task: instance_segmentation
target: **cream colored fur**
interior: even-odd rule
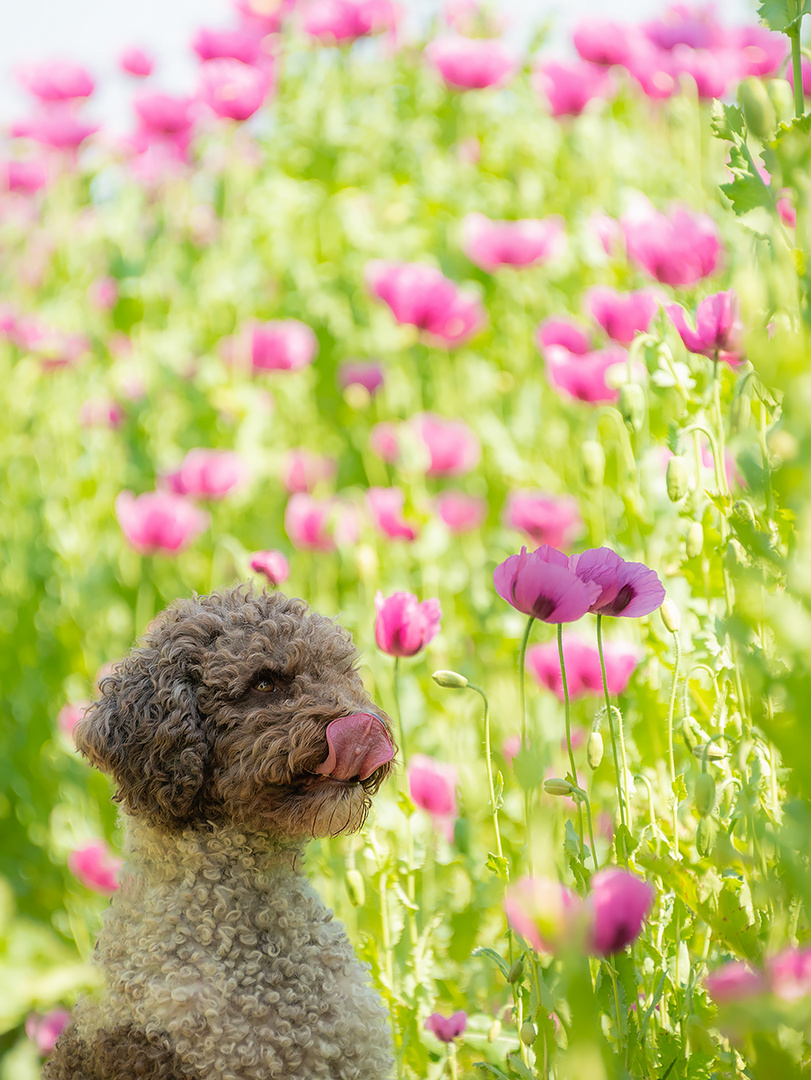
[[[95,1031],[131,1024],[148,1032],[167,1036],[178,1057],[206,1080],[385,1080],[392,1072],[391,1042],[384,1009],[342,928],[299,871],[300,847],[264,833],[247,834],[234,826],[196,827],[167,834],[130,817],[126,819],[125,864],[120,887],[106,913],[94,960],[104,971],[108,987],[100,1003],[85,1002],[76,1009],[78,1034],[92,1044]]]

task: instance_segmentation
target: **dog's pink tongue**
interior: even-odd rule
[[[358,713],[333,720],[325,730],[329,749],[328,758],[315,770],[319,774],[341,780],[359,779],[363,781],[394,756],[394,749],[383,723],[372,714]]]

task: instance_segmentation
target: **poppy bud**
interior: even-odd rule
[[[552,778],[545,781],[543,785],[545,792],[552,795],[561,796],[569,796],[573,793],[574,789],[571,783],[561,778]]]
[[[501,1020],[495,1019],[490,1026],[487,1033],[487,1039],[489,1043],[493,1043],[500,1035],[502,1028]]]
[[[777,123],[788,122],[794,117],[794,99],[792,87],[786,79],[776,78],[768,80],[765,84],[767,93],[776,113]]]
[[[699,822],[696,834],[696,848],[699,855],[704,856],[708,855],[711,851],[714,844],[717,831],[717,827],[715,819],[711,817],[703,817]]]
[[[582,443],[581,451],[583,471],[586,482],[593,486],[599,486],[603,482],[605,470],[605,455],[602,445],[594,440],[587,440]]]
[[[452,671],[446,670],[440,670],[432,673],[432,679],[440,686],[444,688],[464,688],[468,686],[468,680],[462,675]]]
[[[599,731],[592,731],[589,737],[587,745],[587,760],[588,764],[592,770],[596,769],[600,764],[603,756],[604,749],[602,736]]]
[[[637,383],[624,383],[620,389],[618,408],[626,424],[635,432],[639,432],[643,426],[646,408],[646,395],[643,387]]]
[[[666,475],[667,494],[672,502],[678,502],[686,495],[689,489],[689,475],[687,465],[683,457],[679,456],[674,456],[668,460]]]
[[[693,802],[696,809],[703,818],[710,815],[715,804],[716,796],[716,786],[714,777],[709,772],[701,772],[698,777],[694,787]]]
[[[347,893],[350,901],[353,906],[358,907],[363,906],[365,899],[365,885],[363,877],[357,869],[347,869],[345,881]]]
[[[509,970],[508,977],[508,982],[511,984],[516,984],[522,980],[524,971],[524,967],[523,956],[522,956],[512,964]]]
[[[660,608],[660,612],[664,626],[672,634],[678,633],[680,625],[680,617],[678,609],[672,601],[666,598],[663,602]]]
[[[531,1021],[527,1020],[522,1025],[520,1031],[520,1038],[522,1043],[527,1046],[531,1046],[534,1042],[536,1037],[536,1030],[534,1025]]]
[[[454,823],[453,839],[455,847],[463,854],[469,854],[470,846],[470,825],[466,818],[458,817]]]
[[[762,80],[754,76],[749,76],[741,82],[738,88],[738,99],[742,107],[745,121],[748,131],[760,140],[765,141],[773,136],[777,121],[776,111],[773,103]]]
[[[692,754],[699,741],[692,725],[692,718],[688,716],[683,719],[681,727],[683,739],[688,749]]]
[[[703,528],[700,522],[693,522],[688,530],[686,538],[686,553],[688,558],[696,558],[702,553],[704,539]]]

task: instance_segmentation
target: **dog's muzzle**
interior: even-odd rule
[[[315,770],[317,774],[343,781],[363,781],[394,757],[394,748],[384,725],[378,717],[368,713],[357,713],[333,720],[325,729],[329,752],[325,761]]]

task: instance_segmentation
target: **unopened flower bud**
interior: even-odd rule
[[[345,881],[347,893],[350,901],[353,906],[358,907],[363,906],[365,899],[365,885],[363,877],[357,869],[347,869]]]
[[[459,851],[463,854],[469,854],[470,848],[470,825],[467,819],[462,817],[457,817],[454,823],[453,838],[454,844]]]
[[[544,781],[543,785],[545,792],[551,795],[562,796],[571,796],[574,790],[573,785],[569,782],[560,778],[551,778]]]
[[[716,742],[711,744],[703,743],[698,743],[693,749],[693,755],[698,759],[703,761],[705,756],[710,760],[717,761],[722,760],[727,757],[727,752],[725,744]]]
[[[742,107],[745,120],[748,131],[760,140],[767,140],[773,136],[777,121],[775,107],[762,80],[754,76],[749,76],[741,82],[738,88],[738,99]]]
[[[603,756],[604,748],[602,736],[599,731],[592,731],[589,737],[587,745],[587,762],[591,769],[596,769],[600,764]]]
[[[697,778],[694,788],[693,801],[695,808],[702,817],[706,817],[710,815],[715,804],[716,796],[716,786],[714,777],[709,772],[701,772]]]
[[[700,741],[694,730],[692,724],[692,717],[686,716],[682,722],[681,728],[684,741],[691,754]]]
[[[678,633],[680,626],[680,617],[678,609],[670,599],[666,598],[663,602],[660,608],[660,612],[663,624],[668,631],[673,634]]]
[[[461,674],[448,670],[438,670],[432,674],[432,679],[440,686],[444,688],[464,688],[468,686],[468,680]]]
[[[695,558],[699,556],[703,549],[704,537],[703,528],[700,522],[693,522],[689,527],[686,538],[686,553],[688,558]]]
[[[639,432],[643,426],[646,408],[646,396],[643,387],[637,383],[624,383],[620,389],[618,409],[626,424],[635,432]]]
[[[689,491],[689,472],[685,459],[680,456],[674,456],[668,460],[666,475],[667,494],[672,502],[679,502]]]
[[[534,1042],[536,1037],[536,1029],[534,1025],[530,1020],[526,1020],[522,1025],[520,1031],[520,1038],[522,1043],[527,1046],[531,1046]]]
[[[594,487],[602,484],[605,472],[605,455],[602,445],[594,440],[587,440],[582,443],[581,450],[583,471],[586,482]]]
[[[487,1033],[487,1039],[489,1043],[493,1043],[499,1036],[502,1029],[501,1020],[495,1019],[490,1026]]]
[[[699,855],[703,857],[709,855],[714,845],[715,839],[717,832],[717,825],[715,819],[711,817],[702,817],[698,824],[696,835],[696,848]]]
[[[786,79],[777,78],[766,81],[766,91],[775,110],[777,123],[789,122],[794,114],[794,99],[792,87]]]
[[[522,980],[524,971],[524,965],[523,956],[517,959],[512,965],[509,970],[508,977],[508,982],[514,985]]]
[[[732,507],[731,516],[733,521],[744,525],[755,526],[755,514],[751,503],[744,499],[740,499],[735,501]]]

